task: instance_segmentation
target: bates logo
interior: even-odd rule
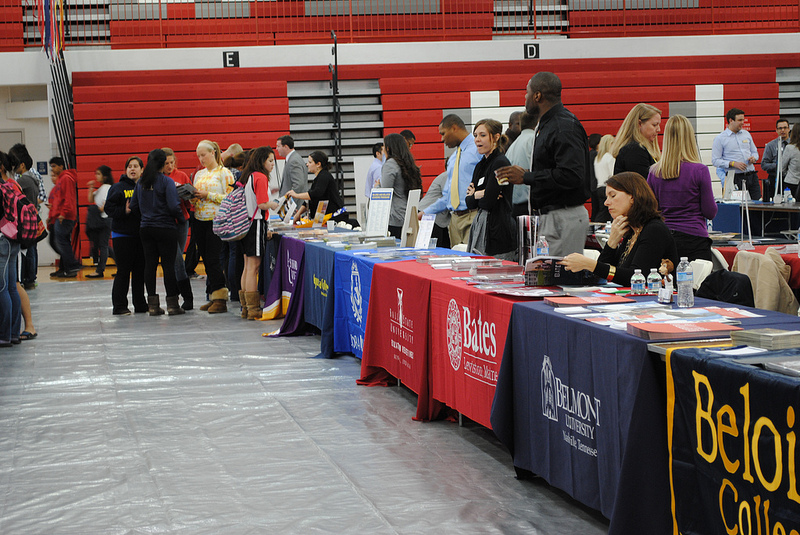
[[[455,300],[451,299],[448,306],[447,317],[447,324],[446,328],[447,338],[448,353],[450,357],[450,363],[454,370],[458,370],[461,366],[462,336],[460,314],[458,306]]]

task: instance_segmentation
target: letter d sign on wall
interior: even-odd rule
[[[524,46],[524,59],[539,59],[539,43],[525,43]]]
[[[223,51],[223,67],[227,68],[228,67],[239,67],[239,51]]]

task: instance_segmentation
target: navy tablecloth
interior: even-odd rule
[[[511,451],[515,467],[533,472],[610,519],[610,534],[650,533],[671,533],[666,422],[665,366],[659,357],[648,352],[646,340],[556,313],[553,307],[540,303],[516,303],[513,308],[491,416],[492,427],[498,437]],[[793,318],[777,312],[757,311],[766,317],[741,320],[744,327],[786,323]],[[698,298],[695,306],[726,305]]]

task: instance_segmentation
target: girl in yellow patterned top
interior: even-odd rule
[[[222,242],[213,232],[213,219],[223,198],[232,190],[234,179],[230,171],[222,165],[220,148],[217,143],[203,139],[198,145],[196,151],[200,164],[205,167],[195,174],[194,186],[197,190],[194,194],[195,224],[191,231],[196,234],[199,254],[203,259],[207,276],[206,290],[212,300],[199,308],[210,313],[227,312],[228,293],[220,261]]]

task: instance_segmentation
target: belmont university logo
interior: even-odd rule
[[[555,379],[550,359],[546,354],[544,356],[541,373],[542,410],[544,416],[554,421],[558,421],[557,406],[555,396]]]

